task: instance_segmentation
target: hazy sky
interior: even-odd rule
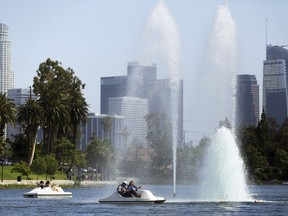
[[[36,74],[39,64],[48,58],[61,61],[64,68],[71,67],[86,86],[84,93],[92,112],[100,113],[100,77],[109,76],[126,75],[127,63],[131,61],[142,61],[146,59],[137,59],[142,35],[150,15],[158,1],[154,0],[22,0],[0,0],[0,22],[9,25],[9,39],[12,44],[12,65],[15,75],[15,88],[26,88],[33,84],[33,78]],[[179,68],[180,78],[184,80],[184,130],[187,131],[186,140],[199,140],[199,136],[211,132],[221,119],[206,119],[204,115],[195,117],[193,113],[196,105],[193,99],[197,91],[193,89],[196,85],[206,63],[207,48],[218,8],[225,1],[221,0],[166,0],[165,3],[177,26],[180,40]],[[231,0],[227,3],[236,25],[236,39],[237,53],[236,58],[237,74],[255,74],[262,94],[262,85],[263,61],[265,57],[266,31],[266,18],[268,22],[268,44],[279,45],[288,45],[288,30],[287,26],[288,18],[288,0]],[[162,65],[158,65],[160,75]]]

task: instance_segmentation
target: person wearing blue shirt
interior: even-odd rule
[[[130,193],[136,197],[140,198],[140,193],[139,195],[136,191],[141,188],[143,187],[141,186],[137,187],[134,183],[134,182],[132,179],[129,183],[128,187],[127,188]]]

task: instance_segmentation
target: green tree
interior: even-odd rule
[[[28,177],[31,172],[30,168],[28,167],[26,163],[21,161],[22,162],[17,163],[11,170],[11,173],[16,172],[16,173],[20,173],[22,176],[26,176]]]
[[[23,127],[24,125],[25,134],[28,140],[30,152],[28,160],[28,167],[30,167],[33,161],[35,150],[36,143],[37,133],[39,126],[41,126],[43,119],[43,110],[37,100],[30,98],[26,101],[26,103],[20,106],[18,112],[17,116],[17,120]]]
[[[86,150],[86,158],[88,165],[92,167],[96,167],[98,174],[98,171],[100,167],[102,168],[101,172],[102,174],[104,173],[103,168],[103,166],[105,170],[106,166],[111,158],[113,151],[112,153],[112,149],[110,141],[106,139],[102,140],[99,139],[95,137],[93,137],[89,143]],[[103,176],[100,177],[103,179]]]
[[[70,166],[69,170],[70,169],[71,169],[73,164],[76,152],[76,146],[71,141],[66,138],[61,138],[58,142],[56,146],[56,153],[58,161],[60,161],[61,169],[62,174],[63,172],[63,167],[64,163],[68,163]]]
[[[77,130],[79,126],[80,123],[84,124],[86,122],[87,118],[88,109],[88,105],[85,100],[81,92],[78,88],[72,90],[74,91],[78,90],[75,94],[71,93],[72,97],[71,99],[70,116],[72,128],[72,141],[75,145],[76,144],[77,134]]]
[[[224,121],[220,121],[218,127],[218,128],[225,127],[229,129],[232,129],[232,127],[227,117],[226,117]]]
[[[286,151],[287,153],[288,151],[288,144],[287,146],[288,140],[288,118],[286,118],[284,122],[282,124],[279,129],[279,136],[278,136],[280,148]]]
[[[69,138],[75,145],[76,141],[77,129],[80,123],[85,121],[87,115],[88,107],[81,91],[85,86],[79,79],[78,77],[74,76],[74,72],[71,68],[65,69],[62,67],[60,62],[49,59],[39,65],[39,69],[37,71],[37,76],[34,77],[34,93],[39,96],[40,105],[43,107],[44,111],[44,128],[43,126],[44,138],[43,142],[47,154],[53,153],[55,145],[60,138],[65,137]]]
[[[129,148],[125,151],[124,155],[122,155],[121,162],[118,168],[121,172],[125,173],[126,176],[137,177],[144,177],[148,175],[148,172],[147,161],[144,161],[141,157],[141,153],[143,154],[144,150],[145,151],[141,144],[139,140],[135,139],[134,139],[131,144]]]
[[[151,157],[153,174],[157,175],[162,172],[163,173],[167,171],[167,167],[172,164],[172,135],[171,137],[172,126],[165,113],[153,113],[146,116],[146,120],[148,128],[148,132],[147,137],[148,141],[152,148],[153,149]]]
[[[105,136],[104,134],[105,138],[108,138],[108,134],[111,130],[112,126],[112,118],[108,116],[107,116],[103,118],[102,121],[102,125],[104,132]]]
[[[16,120],[16,107],[14,103],[13,103],[7,98],[6,93],[0,93],[0,148],[1,154],[3,154],[4,148],[4,140],[6,124],[10,124],[13,126],[15,126]]]
[[[29,155],[29,149],[27,137],[23,134],[17,134],[16,136],[15,134],[13,141],[10,140],[6,141],[10,144],[12,152],[12,159],[16,161],[26,161]]]
[[[44,159],[40,157],[34,160],[32,165],[31,167],[31,171],[36,174],[37,174],[37,182],[38,180],[38,175],[45,174],[45,173],[47,169],[46,163]]]
[[[46,165],[46,169],[45,173],[50,176],[50,180],[51,180],[53,176],[54,176],[56,172],[58,167],[58,163],[54,156],[50,155],[46,155],[44,158]]]

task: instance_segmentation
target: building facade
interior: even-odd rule
[[[11,43],[8,39],[8,30],[9,30],[7,25],[0,23],[0,91],[6,93],[8,89],[14,88],[14,72],[12,71],[11,62]]]
[[[239,128],[247,126],[257,126],[257,125],[259,121],[259,108],[260,110],[259,103],[259,86],[256,79],[255,75],[249,75],[246,74],[242,75],[237,75],[236,92],[236,119],[235,124],[237,128]]]
[[[177,125],[177,142],[181,144],[183,136],[183,81],[170,79],[157,80],[157,68],[155,64],[144,64],[136,62],[129,62],[127,68],[127,76],[111,77],[107,77],[101,78],[101,114],[113,114],[112,108],[108,111],[109,98],[113,98],[114,102],[118,98],[124,97],[131,98],[147,99],[148,105],[148,113],[152,113],[159,112],[166,113],[172,122]],[[122,112],[116,112],[116,114],[126,117]],[[143,131],[143,136],[146,132],[145,139],[147,135],[147,131]],[[177,86],[177,91],[175,91],[175,86]],[[177,118],[172,118],[173,116],[177,116]],[[111,105],[112,107],[112,100]]]
[[[126,96],[127,94],[127,76],[116,76],[112,77],[102,77],[101,80],[101,85],[100,89],[101,95],[100,101],[101,99],[101,114],[108,114],[108,104],[109,98],[122,97]]]
[[[147,134],[147,125],[145,117],[147,116],[148,112],[148,100],[146,99],[134,97],[120,97],[116,98],[109,98],[109,115],[116,115],[123,116],[123,122],[122,127],[119,132],[123,137],[124,141],[123,146],[120,147],[123,149],[127,149],[132,142],[137,143],[143,147],[147,147],[148,143],[146,138]]]
[[[288,65],[288,50],[283,47],[285,46],[274,46],[268,45],[266,49],[266,59],[263,63],[263,108],[267,116],[274,119],[278,124],[282,124],[285,119],[288,115],[288,79],[287,75]]]
[[[122,134],[118,132],[123,128],[123,118],[122,116],[112,115],[110,116],[106,114],[101,114],[89,113],[87,117],[87,120],[85,124],[81,124],[80,127],[81,134],[81,138],[78,144],[79,150],[84,151],[86,150],[87,146],[92,138],[95,137],[102,139],[106,136],[111,139],[111,141],[114,146],[114,147],[118,148],[123,145],[123,139],[121,135]],[[110,131],[105,134],[103,128],[102,123],[102,119],[106,117],[110,117],[112,121],[112,126]]]
[[[157,77],[157,71],[156,64],[141,64],[138,62],[129,62],[127,68],[127,96],[134,97],[144,98],[148,98],[150,94],[151,90],[151,86],[154,81],[156,81]]]

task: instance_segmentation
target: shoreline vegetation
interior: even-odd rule
[[[116,185],[120,182],[116,180],[114,181],[84,181],[64,180],[52,180],[51,183],[55,185],[59,186],[63,188],[94,188],[101,187],[109,185]],[[3,180],[3,183],[0,179],[0,190],[3,189],[7,189],[28,188],[33,188],[37,187],[37,184],[43,179],[38,179],[40,180],[23,180],[19,181],[15,180]],[[247,185],[288,185],[288,182],[281,182],[274,180],[276,181],[270,181],[256,182],[258,183],[252,182],[248,183]],[[179,182],[178,183],[179,185],[184,184],[182,185],[189,184],[189,183]],[[162,184],[159,182],[154,182],[154,184]],[[163,182],[161,183],[167,184],[167,182]],[[146,184],[150,184],[147,181]],[[194,184],[192,183],[190,181],[190,184]]]
[[[51,183],[59,186],[63,188],[83,188],[96,187],[100,187],[106,185],[115,185],[117,184],[116,181],[83,181],[79,182],[71,180],[52,180]],[[0,181],[0,189],[8,189],[27,188],[33,188],[37,187],[37,183],[41,182],[39,178],[38,182],[37,180],[23,180],[19,181],[15,180],[6,180]]]

